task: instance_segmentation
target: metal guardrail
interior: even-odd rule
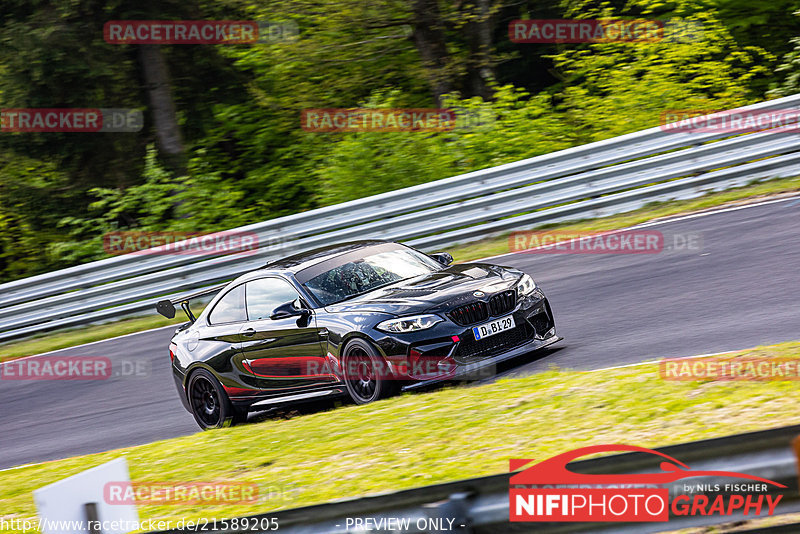
[[[218,257],[130,254],[97,261],[0,285],[0,341],[55,328],[84,324],[149,311],[157,299],[175,296],[233,278],[279,256],[335,242],[371,238],[399,240],[426,251],[514,229],[530,228],[538,224],[609,215],[635,209],[653,201],[688,198],[762,179],[800,175],[800,138],[799,134],[771,131],[733,136],[725,132],[694,133],[655,128],[458,176],[229,230],[257,234],[260,243],[282,243],[286,246],[267,246],[254,253],[236,253]],[[800,94],[744,107],[737,111],[759,111],[800,108]]]
[[[754,515],[735,514],[728,516],[671,516],[667,523],[509,523],[509,473],[423,487],[410,490],[250,516],[246,520],[248,525],[268,524],[270,518],[275,518],[283,534],[345,534],[359,531],[353,528],[347,529],[347,518],[370,518],[375,520],[405,518],[410,520],[409,528],[404,530],[381,530],[408,534],[420,534],[446,531],[464,534],[504,533],[508,532],[565,533],[589,532],[608,533],[651,533],[672,531],[685,528],[752,520]],[[686,463],[692,470],[718,470],[739,472],[762,477],[786,485],[786,489],[770,487],[765,495],[784,495],[775,510],[775,515],[800,512],[797,461],[790,442],[800,434],[800,424],[782,428],[698,441],[655,449]],[[603,457],[570,463],[570,471],[588,474],[611,474],[653,472],[653,456],[636,452]],[[672,497],[683,493],[681,484],[709,485],[739,482],[731,479],[706,476],[687,479],[666,485]],[[417,520],[438,519],[453,519],[453,530],[417,529]],[[208,528],[207,532],[234,534],[235,530]],[[163,534],[189,533],[193,530],[175,530],[159,532]],[[253,534],[267,534],[269,530],[247,530]]]

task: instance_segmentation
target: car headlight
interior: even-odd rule
[[[536,284],[530,275],[524,274],[521,278],[517,286],[518,290],[520,296],[524,296],[530,294],[536,288]]]
[[[444,319],[436,315],[431,314],[424,315],[410,316],[387,320],[380,323],[375,327],[379,330],[391,333],[405,333],[428,329]]]

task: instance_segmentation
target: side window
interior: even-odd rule
[[[279,278],[263,278],[255,280],[246,283],[246,302],[248,319],[252,321],[262,319],[268,319],[274,309],[280,305],[295,300],[300,296],[291,284]]]
[[[209,316],[209,324],[219,324],[246,321],[246,315],[244,305],[244,284],[236,287],[223,296],[217,303]]]

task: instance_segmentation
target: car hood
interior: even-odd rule
[[[339,303],[327,306],[326,310],[330,312],[348,312],[361,311],[382,312],[395,315],[404,315],[448,310],[463,303],[479,300],[472,294],[476,291],[483,291],[487,296],[512,287],[522,275],[520,271],[489,264],[477,263],[456,264],[440,271],[401,281]]]

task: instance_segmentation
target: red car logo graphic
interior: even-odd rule
[[[618,484],[665,484],[687,478],[702,476],[721,476],[745,479],[767,483],[783,489],[787,486],[764,478],[737,472],[721,471],[690,470],[689,466],[670,456],[655,450],[629,445],[611,444],[584,447],[563,453],[543,461],[511,476],[510,485],[575,484],[595,484],[599,485]],[[640,452],[656,455],[665,459],[660,463],[661,473],[623,474],[581,474],[569,470],[566,465],[575,459],[585,456],[603,452],[617,452],[615,451]],[[513,471],[534,461],[515,459],[510,461],[510,469]]]

